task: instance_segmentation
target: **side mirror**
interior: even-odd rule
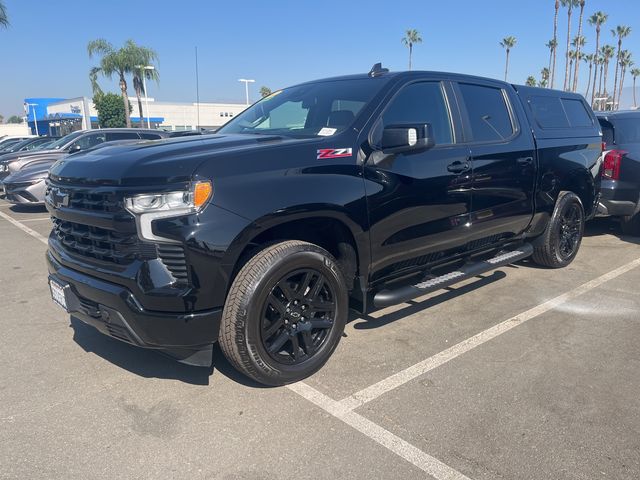
[[[80,145],[76,144],[70,147],[68,151],[69,154],[75,153],[81,151],[81,149]]]
[[[435,143],[431,124],[403,124],[401,125],[390,125],[384,128],[382,132],[382,137],[379,143],[379,148],[385,153],[399,153],[424,150],[433,147]]]

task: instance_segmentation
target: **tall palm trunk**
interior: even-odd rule
[[[616,55],[614,84],[613,99],[613,104],[612,109],[615,109],[616,102],[616,98],[618,83],[618,75],[620,63],[620,56],[622,43],[622,39],[623,38],[619,37],[618,44],[617,53]]]
[[[547,83],[547,87],[550,88],[551,88],[550,82],[551,80],[551,75],[552,59],[554,47],[550,49],[549,60],[549,69],[548,67],[549,74],[549,78]]]
[[[569,76],[568,81],[569,89],[571,89],[572,81],[572,76],[574,69],[573,70],[574,62],[574,61],[573,58],[570,58],[569,65]],[[577,62],[577,61],[575,62],[576,64]]]
[[[618,100],[617,104],[614,104],[616,110],[617,110],[621,107],[620,106],[622,91],[624,84],[624,79],[626,75],[626,66],[621,66],[621,74],[619,91],[618,96]]]
[[[554,89],[555,74],[556,68],[557,34],[559,5],[559,0],[555,1],[554,26],[554,31],[553,35],[554,45],[552,52],[553,58],[553,62],[552,67],[550,70],[550,88]]]
[[[564,85],[563,89],[566,91],[569,87],[569,68],[570,70],[569,60],[570,42],[571,26],[572,8],[570,3],[567,13],[568,22],[567,35],[566,45],[565,62],[565,74]]]
[[[572,91],[575,92],[577,91],[578,83],[579,63],[580,64],[579,58],[580,58],[581,47],[580,42],[582,30],[583,17],[584,7],[585,3],[581,3],[581,6],[579,18],[578,34],[577,35],[578,41],[576,47],[576,60],[575,64],[574,77]]]
[[[593,58],[597,59],[599,55],[599,45],[600,33],[601,29],[599,23],[596,27],[596,44],[595,57]],[[598,73],[597,63],[596,65],[593,81],[593,89],[591,102],[593,108],[594,105],[595,99],[596,90],[595,92],[596,80]]]
[[[599,80],[598,91],[598,95],[601,96],[603,92],[602,89],[603,75],[604,67],[604,63],[603,61],[600,65]],[[595,84],[594,87],[595,89]]]
[[[507,81],[508,72],[509,62],[509,58],[510,50],[508,49],[506,49],[506,55],[505,74],[505,81]]]
[[[139,112],[140,124],[140,125],[142,129],[144,123],[144,119],[142,103],[141,94],[142,94],[141,90],[140,85],[135,85],[134,87],[136,94]]]
[[[412,70],[412,43],[409,43],[409,70]]]
[[[125,115],[126,127],[131,129],[131,121],[130,117],[129,104],[127,92],[127,85],[126,80],[124,76],[124,73],[120,73],[120,80],[119,84],[121,89],[121,94],[123,99],[124,105]]]
[[[591,86],[591,75],[593,67],[593,61],[591,61],[590,63],[589,61],[589,66],[588,83],[586,91],[584,97],[587,98],[588,98],[589,91]]]

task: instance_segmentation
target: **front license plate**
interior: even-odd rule
[[[66,310],[67,310],[66,299],[64,290],[63,286],[52,280],[49,281],[50,286],[51,294],[53,301]]]

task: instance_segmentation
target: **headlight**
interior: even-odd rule
[[[125,198],[125,206],[128,211],[137,215],[146,213],[161,212],[186,213],[195,212],[201,209],[210,197],[212,192],[212,187],[211,182],[196,182],[191,189],[186,191],[179,191],[156,194],[146,194]]]
[[[202,209],[212,194],[212,184],[208,181],[201,181],[193,184],[189,190],[154,194],[143,194],[125,198],[125,208],[135,215],[139,235],[142,239],[160,242],[174,242],[169,239],[157,236],[153,233],[152,222],[158,219],[194,213]]]

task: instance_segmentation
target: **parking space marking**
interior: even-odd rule
[[[607,282],[631,270],[640,266],[640,257],[636,260],[602,275],[567,292],[498,324],[471,337],[433,356],[384,379],[338,402],[341,410],[351,411],[412,380],[501,335],[514,328],[598,287]]]
[[[26,233],[37,239],[46,245],[48,245],[47,239],[39,233],[26,226],[19,221],[13,218],[5,213],[0,211],[0,217],[8,221]]]
[[[29,222],[44,221],[46,220],[51,221],[51,217],[40,217],[38,218],[33,218],[21,219],[20,222]]]
[[[353,411],[344,408],[339,402],[332,399],[303,382],[287,385],[287,388],[319,407],[326,412],[345,423],[433,477],[439,480],[470,480],[469,478],[409,443],[372,421]]]

